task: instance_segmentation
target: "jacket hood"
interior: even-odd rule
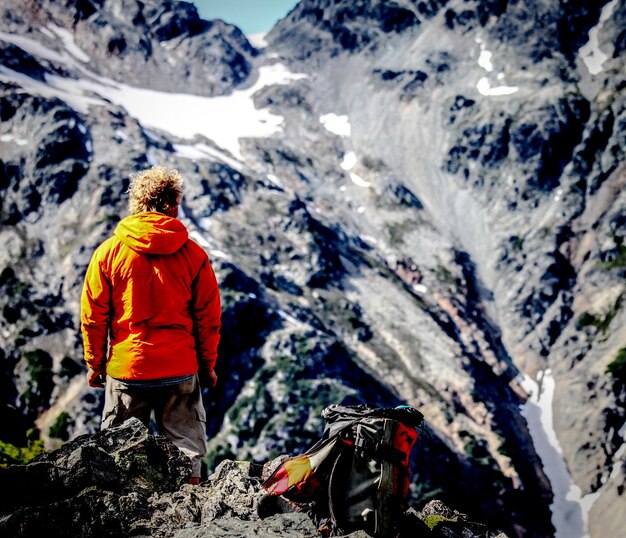
[[[142,254],[163,255],[172,254],[181,248],[188,239],[188,232],[183,223],[176,219],[157,212],[144,212],[124,218],[116,227],[114,234],[117,238],[134,251]]]

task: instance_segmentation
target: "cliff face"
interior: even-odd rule
[[[411,404],[423,411],[432,434],[416,456],[412,498],[419,504],[436,497],[514,536],[551,536],[554,530],[549,506],[556,492],[536,451],[524,412],[523,377],[548,372],[555,382],[552,424],[573,483],[583,494],[598,493],[588,518],[591,537],[607,536],[625,522],[618,507],[623,490],[625,312],[623,308],[626,216],[624,35],[626,8],[623,2],[381,2],[303,1],[267,35],[268,48],[255,50],[236,28],[217,21],[201,21],[192,6],[182,2],[84,1],[25,3],[0,2],[0,158],[1,222],[0,279],[3,440],[25,444],[26,429],[34,427],[52,444],[98,429],[101,393],[87,389],[81,370],[82,348],[78,333],[78,300],[85,268],[94,249],[124,215],[128,174],[158,162],[177,168],[187,180],[182,219],[212,258],[222,288],[224,324],[218,371],[221,387],[206,396],[210,416],[211,468],[224,458],[263,462],[310,446],[322,433],[320,411],[331,403]]]

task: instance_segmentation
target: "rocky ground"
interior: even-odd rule
[[[274,462],[269,462],[264,466],[244,461],[224,460],[206,481],[197,486],[184,484],[192,469],[188,458],[164,437],[151,435],[138,420],[132,419],[121,425],[91,436],[82,436],[66,444],[62,449],[39,457],[29,464],[0,469],[0,487],[12,495],[4,495],[0,505],[0,531],[4,536],[21,537],[42,536],[77,536],[86,537],[141,536],[191,538],[218,536],[247,538],[251,536],[266,538],[288,537],[299,538],[321,536],[310,516],[303,512],[277,514],[261,519],[257,513],[258,502],[265,494],[261,483]],[[410,537],[426,536],[456,538],[507,538],[502,532],[493,531],[437,501],[432,501],[419,512],[410,508],[408,515],[413,521]],[[366,537],[364,530],[344,536]]]

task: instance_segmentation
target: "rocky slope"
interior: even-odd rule
[[[553,427],[572,481],[582,494],[596,494],[587,525],[591,537],[608,536],[622,526],[623,462],[626,335],[623,305],[626,215],[624,34],[625,2],[412,1],[303,1],[268,34],[269,47],[255,51],[237,29],[217,21],[201,21],[189,3],[125,0],[31,2],[21,7],[0,0],[0,192],[0,279],[3,441],[25,445],[29,427],[50,446],[97,429],[102,394],[84,386],[77,319],[82,278],[92,251],[124,214],[128,174],[158,162],[178,168],[187,180],[183,219],[212,258],[222,289],[224,316],[218,390],[205,395],[210,414],[210,470],[224,459],[265,463],[279,454],[300,451],[316,441],[323,429],[319,412],[330,403],[412,404],[424,413],[431,433],[416,452],[412,499],[420,506],[435,497],[512,536],[551,536],[554,532],[553,498],[559,494],[537,452],[524,411],[523,377],[548,372],[554,378]]]

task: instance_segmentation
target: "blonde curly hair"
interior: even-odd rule
[[[156,165],[151,168],[130,176],[131,182],[128,190],[129,196],[129,211],[131,215],[148,211],[155,211],[169,215],[181,203],[183,192],[183,179],[177,170],[167,168],[161,165]]]

